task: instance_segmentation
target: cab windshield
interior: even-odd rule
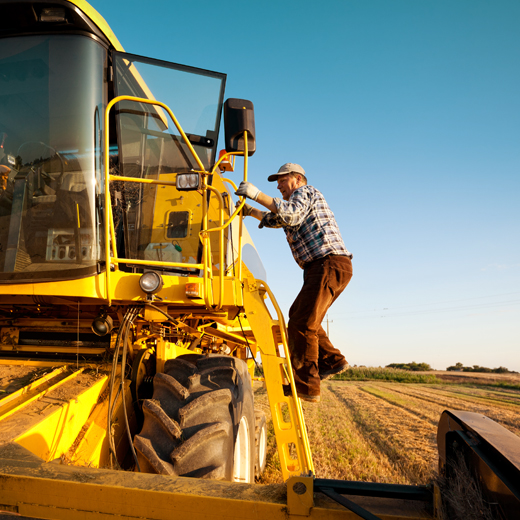
[[[97,262],[103,258],[100,211],[96,203],[103,188],[102,175],[102,137],[104,109],[106,105],[106,50],[88,37],[68,35],[7,38],[0,40],[0,281],[18,280],[23,281],[76,278],[95,272]]]

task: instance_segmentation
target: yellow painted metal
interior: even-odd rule
[[[209,237],[207,233],[207,230],[209,226],[209,218],[208,201],[206,196],[203,196],[203,209],[202,220],[203,218],[202,229],[200,234],[203,246],[203,260],[204,264],[203,275],[203,297],[207,307],[211,307],[213,300],[212,281],[213,277],[211,259],[211,254]],[[203,177],[203,195],[208,188],[207,179]]]
[[[176,358],[180,355],[187,354],[193,354],[194,352],[167,341],[162,338],[158,338],[156,344],[156,357],[157,355],[156,368],[157,372],[164,372],[164,365],[167,360]]]
[[[36,350],[41,353],[57,354],[74,353],[80,355],[87,354],[85,355],[99,354],[106,350],[104,346],[99,348],[91,347],[72,347],[52,346],[48,345],[35,347],[36,346],[28,346],[21,345],[17,346],[2,346],[0,350],[5,351],[15,351],[21,353],[21,352],[32,353]]]
[[[146,179],[131,177],[127,177],[115,175],[110,175],[110,179],[113,180],[123,181],[144,184],[150,184],[170,186],[176,186],[176,182],[172,181],[161,180],[153,179]]]
[[[111,267],[106,273],[106,292],[105,296],[110,306],[113,297],[111,293],[111,273],[112,267],[117,268],[118,263],[130,263],[138,265],[190,268],[200,268],[203,272],[203,298],[208,308],[214,306],[216,310],[222,308],[222,301],[224,289],[225,266],[224,255],[225,248],[223,231],[239,213],[246,201],[243,197],[240,205],[232,214],[228,221],[224,224],[224,208],[221,193],[215,188],[207,184],[207,173],[199,158],[174,115],[167,105],[158,101],[130,96],[119,96],[109,102],[105,111],[105,124],[106,128],[104,145],[105,159],[105,206],[112,215],[109,184],[110,180],[147,184],[166,185],[175,185],[174,181],[143,179],[138,179],[130,177],[113,176],[109,175],[109,133],[108,129],[110,109],[119,102],[123,100],[144,103],[161,107],[167,111],[196,161],[203,176],[203,225],[200,234],[203,245],[203,264],[187,264],[183,262],[158,262],[146,260],[128,259],[118,259],[116,254],[115,239],[115,233],[112,219],[107,219],[105,223],[105,243],[106,265]],[[215,303],[215,292],[213,288],[213,272],[211,254],[211,246],[208,236],[209,232],[219,232],[219,301]],[[205,194],[208,189],[215,194],[219,203],[219,226],[209,230],[208,212],[208,201]],[[238,270],[238,282],[242,278],[242,263],[241,259],[243,236],[242,228],[243,224],[243,217],[239,221]],[[247,180],[248,153],[247,140],[247,132],[244,132],[244,180]],[[243,305],[240,300],[237,305]]]
[[[274,298],[266,283],[258,280],[255,286],[244,279],[244,303],[247,310],[247,319],[255,335],[258,348],[261,354],[262,363],[276,438],[281,467],[284,480],[292,476],[308,475],[315,473],[300,400],[296,396],[294,381],[287,344],[285,337],[285,327],[282,314]],[[272,319],[268,310],[263,295],[267,291],[278,314],[278,323]],[[285,357],[281,357],[275,337],[275,328],[279,328],[283,341]],[[283,390],[283,384],[291,384],[292,396],[285,396]]]
[[[171,262],[157,261],[120,258],[122,259],[111,257],[111,263],[116,264],[125,263],[129,263],[137,265],[154,266],[169,267],[173,267],[202,269],[204,266],[204,264],[196,264],[181,262]]]
[[[113,246],[112,255],[114,261],[117,261],[117,254],[116,239],[114,225],[113,212],[111,204],[107,206],[109,217],[108,221],[110,224],[110,236],[111,242]],[[109,271],[108,266],[110,264],[106,264],[107,268],[107,271]],[[106,159],[108,160],[108,156]]]
[[[161,107],[168,113],[182,137],[182,138],[199,167],[201,173],[206,173],[204,166],[183,130],[173,113],[167,105],[161,102],[151,99],[140,98],[132,96],[118,96],[109,102],[105,110],[105,127],[104,148],[105,170],[105,206],[108,210],[110,215],[112,214],[109,183],[110,179],[109,168],[109,114],[112,107],[116,104],[122,101],[132,101]],[[110,307],[112,298],[110,282],[111,260],[111,256],[115,257],[116,246],[114,236],[113,219],[105,219],[105,241],[106,267],[106,293],[105,297]],[[187,263],[186,267],[190,268],[193,266]],[[139,179],[134,179],[133,182],[137,181]],[[111,253],[111,244],[112,246],[112,256]]]
[[[73,4],[83,11],[96,25],[105,35],[109,40],[115,49],[119,51],[125,51],[110,27],[104,19],[89,3],[84,0],[68,0]]]
[[[72,299],[94,305],[143,301],[146,297],[139,288],[139,274],[122,272],[118,267],[122,262],[138,265],[202,269],[203,293],[204,303],[187,299],[185,292],[186,283],[200,282],[201,278],[168,276],[161,291],[162,305],[174,304],[182,308],[199,308],[214,312],[227,308],[230,315],[223,320],[233,323],[238,308],[245,306],[249,323],[243,324],[246,331],[252,330],[255,338],[249,341],[231,331],[212,329],[205,332],[217,339],[233,342],[236,348],[251,347],[254,356],[259,349],[262,357],[284,479],[292,475],[307,474],[314,471],[300,403],[295,397],[293,377],[285,338],[283,342],[286,356],[280,355],[274,332],[279,322],[283,339],[285,328],[282,319],[272,321],[262,296],[269,289],[261,290],[263,282],[255,281],[242,260],[242,248],[247,237],[240,212],[246,202],[243,196],[238,206],[224,223],[225,209],[220,189],[224,182],[228,182],[236,189],[235,184],[228,179],[217,178],[218,186],[208,186],[208,173],[173,113],[165,104],[155,100],[130,96],[119,96],[108,103],[105,113],[105,210],[108,216],[105,220],[105,253],[106,269],[104,273],[75,281],[0,286],[0,294],[12,294],[30,297],[34,295]],[[198,165],[203,183],[200,238],[203,244],[202,263],[170,262],[118,258],[110,195],[110,180],[167,186],[176,184],[167,178],[156,180],[111,176],[109,172],[109,112],[119,101],[132,101],[156,106],[168,113]],[[82,453],[76,452],[77,460],[96,465],[106,462],[106,441],[101,431],[107,427],[97,420],[107,414],[102,405],[89,419],[90,411],[94,408],[106,381],[100,381],[88,391],[75,398],[18,437],[18,442],[46,459],[60,455],[77,439],[80,427],[86,429],[79,441]],[[224,231],[237,216],[239,224],[237,260],[237,276],[226,275],[225,240]],[[159,372],[163,370],[165,361],[189,351],[158,337],[154,338]],[[83,0],[72,1],[89,16],[113,42],[115,48],[122,49],[103,19]],[[244,151],[223,155],[244,155],[244,182],[248,177],[248,135],[244,132]],[[42,395],[33,389],[24,394],[24,403],[28,403]],[[294,396],[284,397],[282,385],[286,380],[291,384]],[[218,224],[210,228],[210,205],[218,214]],[[70,352],[71,348],[45,347],[54,352]],[[210,236],[218,237],[213,243],[213,250],[217,249],[218,257],[213,257]],[[11,413],[10,405],[6,404],[5,411]],[[239,351],[239,357],[245,357],[245,351]],[[254,370],[253,364],[249,363],[250,372]],[[212,268],[218,260],[218,270]],[[96,352],[96,348],[81,351]],[[209,190],[212,198],[205,197]],[[33,348],[20,346],[20,350]],[[90,442],[90,453],[86,448]],[[281,317],[278,306],[274,305]]]
[[[0,295],[26,295],[57,296],[75,298],[74,302],[77,307],[78,296],[105,299],[103,287],[105,272],[100,275],[88,277],[74,280],[74,284],[69,281],[57,281],[36,283],[18,284],[0,284]]]
[[[56,361],[37,360],[25,359],[18,359],[14,360],[8,359],[0,359],[0,366],[21,366],[44,367],[56,367]]]
[[[34,401],[42,397],[47,393],[55,389],[71,380],[78,375],[83,372],[84,368],[81,369],[63,378],[59,377],[67,367],[64,367],[55,371],[56,373],[49,378],[44,377],[45,380],[33,388],[29,388],[25,387],[21,392],[19,396],[10,403],[6,403],[6,407],[0,418],[0,421],[4,420],[20,410]],[[58,380],[51,381],[56,378]],[[47,383],[52,382],[52,384]]]
[[[290,353],[287,340],[285,321],[283,317],[283,314],[271,290],[265,281],[256,280],[260,284],[259,291],[263,289],[267,292],[276,311],[278,319],[277,323],[281,336],[284,352],[284,358],[286,362],[284,365],[284,370],[285,370],[289,380],[292,394],[295,398],[298,418],[301,418],[302,432],[302,439],[304,446],[304,450],[306,461],[310,469],[314,474],[314,467],[312,462],[312,458],[310,446],[304,422],[302,409],[300,400],[296,398],[297,394],[293,374],[290,358]]]
[[[10,285],[0,285],[0,295],[18,295],[11,298],[22,297],[26,296],[41,295],[45,296],[48,304],[52,304],[54,297],[71,299],[69,305],[77,310],[77,302],[89,302],[93,304],[105,304],[106,287],[105,272],[98,275],[76,280],[72,283],[68,281],[57,281],[49,283]],[[112,299],[119,302],[144,301],[146,296],[139,287],[139,279],[141,275],[137,273],[129,273],[117,270],[111,273],[111,282]],[[171,303],[183,304],[187,306],[200,306],[201,303],[186,297],[186,283],[201,283],[201,278],[194,276],[183,277],[173,276],[165,276],[161,297]],[[232,277],[225,277],[224,284],[224,298],[227,304],[235,305],[234,295],[236,280]],[[200,264],[182,264],[194,268]],[[156,262],[146,262],[146,265],[154,265]],[[62,305],[58,298],[55,305]],[[160,266],[167,265],[163,262],[159,262]],[[27,300],[27,303],[31,304],[33,300]]]
[[[292,515],[305,516],[310,516],[310,511],[314,504],[313,483],[313,477],[307,476],[309,477],[291,477],[287,482],[287,499],[288,513]]]
[[[238,262],[238,280],[242,280],[242,256],[241,258],[243,243],[243,217],[241,214],[239,221],[239,242],[238,249],[239,253]],[[247,180],[247,172],[248,158],[248,139],[247,132],[244,132],[244,182],[248,181]],[[241,198],[241,203],[239,207],[241,210],[245,202],[246,198],[245,196]]]
[[[6,418],[14,413],[22,407],[41,396],[43,392],[50,387],[49,381],[61,374],[66,370],[67,366],[65,365],[56,369],[22,388],[17,391],[10,394],[0,400],[0,421]]]
[[[53,463],[45,463],[16,445],[0,447],[0,504],[3,509],[27,516],[60,520],[132,520],[136,519],[167,520],[174,518],[196,520],[301,520],[306,517],[312,520],[358,520],[358,516],[336,504],[316,496],[311,508],[306,507],[313,501],[312,488],[306,479],[290,479],[287,502],[281,498],[284,488],[273,490],[273,486],[231,483],[199,479],[116,471],[104,469],[74,467]],[[383,520],[424,520],[432,517],[416,502],[406,508],[401,501],[400,514],[393,508],[367,507]],[[294,488],[300,481],[307,487],[302,494],[302,488]]]
[[[98,398],[98,402],[89,417],[79,436],[72,446],[67,455],[69,460],[76,466],[101,467],[110,467],[110,454],[107,433],[107,421],[109,401]],[[124,406],[120,392],[113,407],[112,418],[113,425],[112,430],[115,438],[116,450],[119,460],[123,460],[128,450],[128,442],[125,427],[123,405],[130,413],[130,427],[135,429],[131,392],[129,388],[130,381],[125,379],[125,401]],[[101,392],[105,392],[107,378],[104,377]]]
[[[107,376],[99,380],[92,386],[70,400],[66,400],[40,422],[13,440],[44,460],[50,461],[67,453],[83,427],[97,402],[102,391],[106,385]],[[69,380],[78,375],[80,370],[67,379]]]

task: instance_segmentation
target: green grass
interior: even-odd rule
[[[513,390],[520,390],[520,384],[518,384],[507,382],[495,382],[491,383],[482,383],[481,387],[482,386],[504,389]]]
[[[391,381],[405,383],[441,384],[444,383],[433,374],[418,374],[413,372],[400,369],[375,367],[351,367],[346,371],[332,378],[336,380],[342,380],[361,381],[374,380]]]
[[[412,400],[403,398],[403,397],[391,392],[385,391],[379,388],[375,388],[370,386],[362,386],[360,389],[372,395],[383,399],[391,403],[396,405],[405,407],[409,405],[415,401]]]

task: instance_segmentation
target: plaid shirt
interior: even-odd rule
[[[273,199],[278,213],[269,212],[265,214],[258,227],[283,228],[295,259],[299,266],[303,269],[306,263],[322,258],[330,254],[352,257],[351,253],[346,249],[334,216],[321,192],[311,186],[305,185],[295,190],[288,201],[284,201],[278,198]]]

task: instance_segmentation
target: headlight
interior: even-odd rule
[[[183,191],[196,190],[200,189],[201,181],[201,177],[199,173],[178,173],[176,179],[176,186],[179,191]]]
[[[94,333],[99,336],[103,336],[111,332],[113,328],[113,320],[106,312],[102,310],[99,314],[94,320],[91,325],[91,328]]]
[[[160,274],[154,271],[148,271],[143,274],[139,280],[139,284],[142,290],[148,295],[155,294],[160,291],[163,286],[163,280]]]

